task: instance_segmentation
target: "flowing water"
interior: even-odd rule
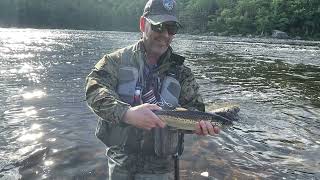
[[[320,179],[320,42],[312,41],[238,38],[178,35],[173,43],[174,50],[186,57],[186,64],[194,71],[207,107],[207,112],[214,108],[216,103],[236,103],[241,106],[240,119],[233,128],[225,130],[215,137],[201,137],[194,135],[187,135],[185,141],[185,150],[180,162],[181,179]],[[87,108],[84,95],[84,79],[99,58],[116,49],[135,43],[140,37],[140,33],[61,30],[11,29],[0,29],[0,179],[107,179],[107,166],[104,147],[94,135],[97,117]]]

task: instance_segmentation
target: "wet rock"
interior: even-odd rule
[[[251,34],[246,35],[247,38],[253,38],[253,35]]]
[[[230,33],[226,32],[222,32],[218,33],[218,36],[226,36]]]
[[[194,162],[185,160],[180,160],[179,164],[180,168],[180,169],[184,170],[182,169],[188,170],[186,169],[191,169],[192,167],[192,163]]]
[[[228,166],[228,161],[222,158],[217,156],[218,157],[208,157],[207,160],[209,163],[209,165],[210,167],[221,168]]]
[[[205,169],[209,167],[209,164],[207,160],[203,157],[201,158],[194,162],[193,162],[192,166],[194,167],[191,169],[196,169],[200,170]]]
[[[259,176],[257,176],[254,172],[242,170],[240,169],[233,168],[230,173],[226,176],[225,175],[224,179],[238,179],[255,180],[260,179]]]
[[[181,169],[181,167],[179,171],[180,173],[179,177],[180,175],[180,179],[188,179],[190,176],[190,170],[185,169]]]
[[[282,31],[277,30],[273,30],[272,32],[272,36],[273,38],[282,39],[289,39],[289,38],[288,34]]]
[[[216,34],[213,32],[209,32],[208,36],[209,35],[210,36],[214,36]]]
[[[242,34],[232,34],[234,35],[230,35],[230,37],[242,37]]]
[[[201,34],[201,31],[197,29],[195,30],[190,34],[197,35]]]

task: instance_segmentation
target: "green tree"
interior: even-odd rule
[[[216,1],[212,0],[192,0],[188,1],[184,11],[181,12],[181,21],[187,28],[187,30],[200,30],[198,31],[203,32],[207,31],[209,16],[215,13],[215,12],[218,8],[218,5]]]

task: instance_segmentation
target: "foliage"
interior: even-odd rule
[[[227,1],[220,0],[219,3],[221,3],[219,11],[214,16],[210,16],[209,24],[208,25],[210,30],[220,32],[224,30],[231,34],[269,34],[275,29],[284,31],[292,35],[310,37],[314,36],[320,32],[319,28],[320,24],[319,20],[320,14],[320,0],[239,0],[233,5],[230,3],[226,3]]]
[[[179,8],[179,17],[184,28],[184,32],[190,32],[197,33],[210,32],[228,34],[246,34],[269,35],[275,29],[287,32],[290,36],[320,37],[320,0],[176,0]],[[5,0],[0,0],[0,26],[7,26],[49,28],[62,28],[85,29],[108,30],[138,31],[138,22],[143,10],[144,5],[147,0],[123,0],[119,1],[105,0]]]

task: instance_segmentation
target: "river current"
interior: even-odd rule
[[[262,39],[207,36],[177,35],[172,45],[176,52],[186,57],[186,63],[195,73],[208,111],[223,103],[237,103],[240,107],[240,120],[235,123],[234,127],[223,131],[217,136],[200,137],[195,135],[186,135],[184,152],[180,162],[180,179],[320,179],[320,41]],[[60,30],[14,29],[0,28],[0,175],[0,179],[107,179],[107,166],[104,146],[94,135],[97,118],[86,105],[84,94],[84,81],[94,64],[105,54],[134,43],[140,38],[140,33],[92,31]]]

